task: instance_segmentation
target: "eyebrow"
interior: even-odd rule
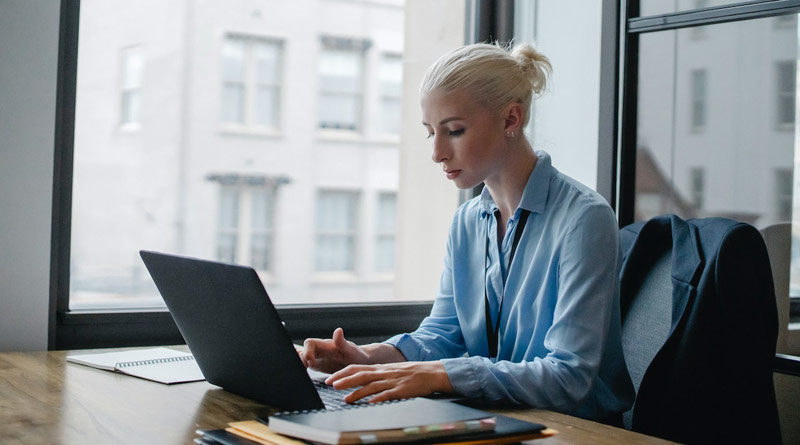
[[[444,119],[439,122],[439,125],[443,125],[449,122],[457,120],[463,120],[464,118],[456,116],[452,116],[454,117],[449,117]],[[422,120],[422,124],[425,125],[429,125],[429,124],[423,121]]]

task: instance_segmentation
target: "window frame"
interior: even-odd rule
[[[167,309],[113,311],[107,310],[70,310],[69,306],[72,191],[80,0],[60,0],[60,13],[55,126],[53,187],[48,328],[48,350],[179,344],[185,343]],[[337,327],[342,327],[352,341],[361,342],[381,341],[391,335],[415,330],[422,319],[429,314],[433,303],[432,301],[404,302],[300,305],[279,305],[277,309],[295,342],[310,337],[326,337]],[[511,26],[503,20],[495,19],[494,10],[507,10],[503,3],[496,4],[479,0],[464,0],[467,5],[465,19],[465,42],[482,41],[496,34],[494,22]],[[509,29],[506,35],[514,35]]]
[[[615,186],[614,192],[618,222],[621,227],[634,222],[637,128],[638,98],[639,36],[645,33],[681,29],[709,25],[742,21],[800,13],[800,0],[760,0],[647,16],[640,16],[640,0],[621,0],[619,12],[619,28],[621,36],[618,47],[621,55],[619,59],[620,73],[615,91],[619,100],[619,108],[615,108],[620,122],[616,125],[618,141],[614,145],[614,158],[617,169],[612,175]],[[793,320],[800,316],[800,298],[795,297],[791,300],[791,314]],[[612,0],[603,0],[610,4]]]

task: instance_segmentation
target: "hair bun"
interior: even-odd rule
[[[548,75],[552,72],[552,67],[548,58],[543,54],[539,52],[530,44],[521,44],[515,46],[511,52],[512,57],[514,57],[520,67],[528,76],[531,82],[533,90],[537,94],[542,92],[545,89]]]

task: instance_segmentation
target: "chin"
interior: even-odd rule
[[[483,183],[482,181],[474,182],[460,181],[456,180],[455,183],[456,187],[461,190],[465,190],[472,189]]]

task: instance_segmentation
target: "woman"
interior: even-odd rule
[[[518,46],[511,52],[495,45],[477,44],[463,47],[439,59],[427,72],[421,88],[422,121],[433,142],[433,161],[440,164],[447,178],[462,190],[485,184],[482,193],[458,208],[450,229],[444,271],[432,311],[415,332],[396,336],[382,343],[359,346],[346,340],[340,328],[328,340],[306,339],[301,356],[306,366],[333,373],[326,381],[337,388],[360,387],[345,399],[350,402],[366,397],[372,402],[426,395],[434,392],[459,394],[492,402],[516,403],[555,410],[600,421],[613,421],[632,403],[633,391],[621,353],[618,287],[619,240],[614,212],[600,195],[553,168],[548,153],[533,150],[522,130],[528,121],[532,96],[543,92],[550,67],[548,59],[529,45]]]

